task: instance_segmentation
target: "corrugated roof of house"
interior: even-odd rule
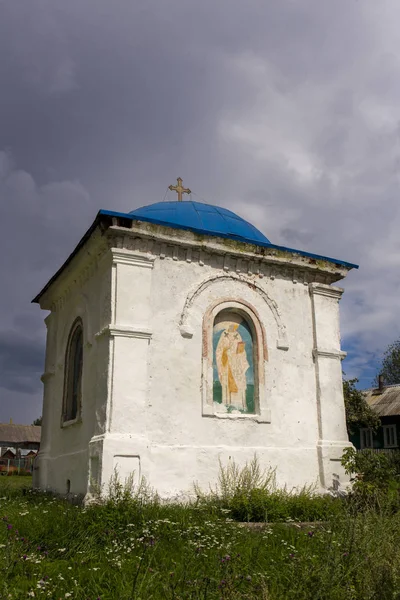
[[[380,416],[395,416],[400,415],[400,384],[384,386],[382,392],[377,388],[370,389],[364,391],[368,405]]]
[[[40,443],[41,437],[41,426],[8,424],[0,423],[0,445],[11,446],[14,444],[33,443]]]

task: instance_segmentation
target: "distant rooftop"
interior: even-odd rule
[[[384,386],[382,390],[375,388],[364,390],[365,397],[368,404],[378,416],[393,416],[400,415],[400,384]]]
[[[0,446],[12,446],[15,444],[40,444],[41,436],[41,426],[8,424],[0,423]]]

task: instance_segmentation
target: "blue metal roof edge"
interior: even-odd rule
[[[136,217],[129,213],[124,213],[101,209],[97,215],[114,216],[133,220],[147,222],[178,229],[193,231],[200,234],[231,239],[258,246],[276,249],[293,253],[319,260],[323,260],[350,268],[358,269],[359,265],[336,259],[304,251],[270,243],[261,242],[239,236],[223,234],[225,233],[212,232],[193,227],[181,225],[178,225],[148,217]]]
[[[186,226],[175,225],[149,218],[140,218],[134,217],[128,213],[124,213],[102,209],[98,211],[94,221],[78,243],[73,251],[47,283],[31,302],[38,303],[41,297],[58,277],[64,269],[71,261],[90,236],[100,222],[100,216],[120,217],[131,220],[148,222],[174,228],[193,231],[200,234],[230,239],[234,239],[237,241],[263,247],[286,251],[318,260],[324,260],[350,269],[354,268],[359,269],[358,265],[311,253],[268,243],[258,242],[250,239],[219,233],[215,233]]]

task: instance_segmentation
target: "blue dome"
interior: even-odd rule
[[[235,239],[255,244],[271,244],[267,237],[251,224],[231,211],[224,208],[193,201],[173,201],[171,202],[159,202],[133,210],[129,214],[139,220],[193,231],[199,233]]]

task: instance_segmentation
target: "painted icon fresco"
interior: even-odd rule
[[[240,315],[232,312],[222,312],[215,320],[213,331],[213,401],[221,405],[221,409],[230,412],[238,411],[244,413],[255,413],[254,356],[254,344],[252,334],[248,324]]]

